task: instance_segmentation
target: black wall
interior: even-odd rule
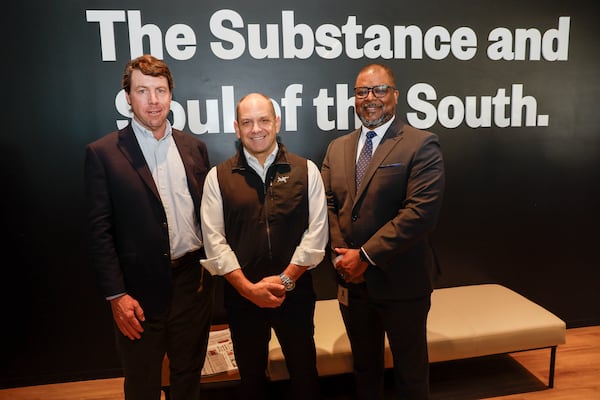
[[[337,115],[334,105],[318,120],[313,100],[324,89],[337,105],[343,96],[336,96],[337,84],[351,92],[357,70],[372,61],[388,63],[394,69],[400,93],[399,116],[406,120],[414,112],[416,120],[423,121],[430,109],[450,103],[449,120],[456,118],[458,100],[495,97],[496,105],[504,96],[514,105],[519,87],[536,107],[533,127],[510,114],[510,105],[498,105],[489,126],[477,126],[464,120],[455,126],[439,117],[426,128],[440,135],[447,170],[447,191],[434,243],[443,268],[438,287],[488,282],[500,283],[527,296],[565,320],[570,327],[600,324],[600,267],[597,254],[600,199],[600,116],[597,106],[600,93],[599,12],[595,1],[456,1],[452,2],[264,1],[181,1],[161,2],[79,1],[45,2],[37,0],[15,4],[3,17],[4,47],[4,128],[1,142],[2,214],[7,227],[2,244],[4,258],[1,294],[4,314],[0,387],[4,387],[119,375],[119,366],[114,350],[110,311],[98,291],[85,255],[82,167],[85,144],[113,130],[124,117],[115,106],[123,67],[131,57],[129,31],[138,10],[142,25],[154,24],[163,36],[176,24],[186,24],[195,35],[195,54],[189,59],[177,59],[162,47],[163,55],[175,77],[174,101],[184,106],[186,121],[182,127],[191,132],[189,104],[197,99],[202,121],[206,121],[206,99],[214,99],[218,102],[219,131],[199,135],[208,144],[213,165],[233,153],[235,136],[223,119],[230,89],[235,100],[250,91],[263,91],[280,104],[291,84],[302,84],[302,105],[297,108],[296,129],[285,129],[291,119],[283,106],[281,139],[290,149],[320,164],[328,142],[354,127],[352,108]],[[368,53],[354,57],[344,37],[336,39],[344,47],[340,55],[329,59],[313,51],[308,58],[284,58],[283,12],[292,11],[297,31],[350,27],[352,18],[363,28],[355,47],[377,49],[374,40],[385,46],[382,32],[405,26],[419,27],[424,34],[468,28],[477,36],[476,53],[464,59],[424,52],[385,59]],[[228,8],[243,19],[243,27],[233,29],[230,21],[221,26],[248,42],[248,24],[259,25],[264,48],[266,24],[278,24],[279,56],[260,59],[245,51],[236,59],[224,60],[211,49],[210,42],[221,41],[225,49],[232,44],[210,28],[210,20]],[[496,60],[487,55],[488,34],[498,27],[516,37],[520,29],[535,29],[549,44],[539,59]],[[86,20],[86,10],[113,10],[126,16],[127,22],[114,23],[115,61],[103,61],[99,23]],[[325,264],[314,273],[320,297],[332,296],[331,270]],[[406,96],[425,84],[437,93],[436,100],[417,95],[428,109]],[[535,53],[535,43],[516,40],[530,54]],[[299,48],[307,43],[297,34],[294,44]],[[559,25],[559,17],[568,17],[568,28]],[[365,39],[367,28],[379,34]],[[144,52],[150,52],[149,39],[144,39]],[[331,128],[323,126],[323,120],[334,121]],[[552,42],[551,36],[559,31],[562,36]],[[562,59],[554,61],[552,55],[562,53]],[[345,118],[351,124],[339,127]]]

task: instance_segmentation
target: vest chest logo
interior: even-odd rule
[[[276,183],[287,183],[287,182],[289,178],[289,176],[278,176],[277,179]]]

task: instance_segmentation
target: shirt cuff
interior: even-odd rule
[[[315,268],[323,259],[325,254],[325,250],[306,249],[300,248],[302,247],[297,247],[292,257],[291,262],[293,264],[301,266],[307,266],[309,270]]]
[[[126,294],[128,293],[124,292],[122,293],[121,293],[114,295],[105,297],[105,298],[107,301],[111,301],[112,300],[120,297],[125,295]]]
[[[367,259],[368,263],[374,266],[375,265],[376,265],[368,254],[365,250],[364,247],[361,247],[360,249]]]
[[[201,264],[208,270],[211,275],[217,275],[222,276],[227,274],[237,269],[241,268],[237,259],[237,258],[232,250],[229,250],[216,257],[205,259],[200,260]]]

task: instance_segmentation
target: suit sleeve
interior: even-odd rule
[[[336,195],[332,189],[331,162],[331,158],[335,151],[336,142],[332,141],[329,145],[322,165],[321,172],[322,177],[325,190],[325,193],[327,204],[330,241],[330,246],[333,254],[334,254],[333,249],[337,247],[342,248],[348,248],[341,231],[339,217],[339,209],[340,205]]]
[[[85,187],[88,215],[88,250],[90,262],[96,273],[101,291],[105,297],[109,297],[127,292],[122,272],[119,262],[113,236],[114,232],[111,198],[109,191],[107,178],[102,160],[93,147],[87,146],[86,151],[84,170],[85,180]]]
[[[380,227],[362,247],[376,263],[385,265],[386,260],[412,247],[415,243],[424,239],[434,228],[437,221],[442,202],[445,180],[444,168],[442,154],[436,134],[430,134],[416,150],[408,175],[405,200],[395,217]]]

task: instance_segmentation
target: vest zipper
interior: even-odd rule
[[[269,179],[269,177],[267,174],[267,181],[264,186],[265,192],[264,191],[265,199],[265,219],[267,235],[268,245],[268,255],[270,260],[272,260],[272,250],[270,233],[269,214],[269,203],[272,198],[273,193],[272,190],[272,179]]]

